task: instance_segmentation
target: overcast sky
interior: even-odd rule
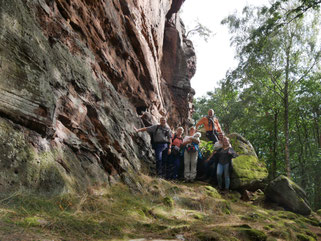
[[[240,13],[246,5],[252,5],[256,6],[269,5],[269,0],[228,0],[224,1],[204,0],[186,0],[183,5],[181,16],[185,24],[187,29],[191,29],[195,24],[195,20],[199,18],[199,22],[212,30],[215,35],[207,42],[196,36],[191,37],[196,51],[197,59],[197,70],[195,75],[191,81],[192,86],[196,91],[195,97],[200,97],[206,94],[206,92],[214,90],[220,80],[224,78],[227,70],[231,69],[237,65],[237,61],[234,58],[234,49],[230,45],[230,37],[227,26],[220,24],[221,20],[231,14],[235,13],[236,11]]]

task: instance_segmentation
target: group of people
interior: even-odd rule
[[[214,111],[210,108],[208,115],[199,120],[195,127],[193,126],[188,129],[188,133],[183,137],[184,130],[182,127],[178,127],[173,135],[168,125],[167,125],[165,116],[160,118],[160,124],[138,129],[135,128],[136,132],[142,132],[147,131],[151,136],[152,142],[152,146],[155,151],[156,161],[156,171],[158,176],[163,178],[175,180],[179,178],[182,165],[183,167],[183,178],[185,182],[193,182],[196,178],[197,172],[198,160],[202,160],[202,155],[199,146],[201,133],[197,131],[200,126],[204,125],[206,132],[206,137],[213,142],[214,146],[212,153],[203,163],[205,172],[204,177],[210,178],[216,174],[211,172],[211,166],[215,166],[218,187],[223,191],[223,172],[224,174],[224,189],[229,191],[230,183],[230,177],[229,172],[232,158],[236,157],[236,153],[231,146],[228,137],[224,136],[218,120],[214,115]]]

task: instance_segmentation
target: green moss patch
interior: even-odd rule
[[[316,239],[315,238],[305,234],[297,234],[296,236],[299,241],[316,241]]]
[[[233,160],[233,170],[237,178],[244,179],[243,181],[255,179],[262,180],[268,177],[268,173],[267,169],[264,163],[259,162],[258,158],[254,156],[245,155],[241,155],[234,159]]]
[[[207,194],[208,195],[211,197],[216,198],[222,198],[221,196],[215,188],[211,186],[206,186],[204,187]]]
[[[241,226],[235,227],[235,231],[236,230],[244,236],[245,236],[246,240],[253,241],[266,241],[267,239],[267,235],[262,231],[255,229],[254,229],[247,225],[243,225]]]

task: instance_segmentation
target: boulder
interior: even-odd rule
[[[254,191],[260,188],[264,188],[268,175],[268,171],[264,162],[259,160],[251,143],[240,135],[235,133],[233,133],[227,136],[230,138],[231,145],[238,155],[239,156],[233,159],[233,170],[231,176],[231,189],[241,190],[245,190]]]
[[[265,191],[266,199],[275,202],[286,209],[293,212],[304,215],[310,215],[311,209],[308,203],[304,190],[295,183],[285,176],[281,175],[269,183]]]

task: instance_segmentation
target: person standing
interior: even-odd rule
[[[213,108],[208,111],[208,115],[202,118],[197,122],[196,126],[196,130],[197,130],[199,126],[204,125],[204,127],[206,131],[206,137],[211,141],[213,141],[213,144],[217,142],[218,140],[218,133],[221,132],[222,132],[221,127],[217,118],[215,117]]]
[[[199,149],[198,145],[200,142],[200,138],[201,134],[199,132],[195,133],[196,131],[195,126],[194,128],[193,126],[189,128],[189,131],[188,136],[184,137],[182,145],[185,146],[184,151],[184,179],[189,182],[193,182],[195,179],[197,172],[197,167],[198,153]]]
[[[161,117],[160,120],[160,124],[147,127],[146,127],[139,129],[134,128],[136,132],[141,132],[146,131],[151,134],[152,142],[153,149],[155,150],[156,162],[156,171],[158,176],[164,178],[166,175],[166,163],[168,155],[170,155],[171,151],[172,140],[171,137],[172,136],[170,128],[167,126],[165,117]]]
[[[204,175],[201,177],[199,179],[206,182],[212,182],[216,183],[216,174],[218,160],[217,159],[217,154],[216,156],[214,155],[217,151],[223,147],[223,142],[224,134],[221,132],[219,132],[218,135],[218,141],[214,144],[213,149],[213,151],[209,157],[204,161],[203,165]],[[213,181],[214,176],[215,178]]]
[[[229,191],[230,184],[230,180],[229,169],[231,164],[232,158],[236,157],[237,155],[236,153],[231,146],[229,140],[230,139],[225,136],[224,135],[223,142],[223,146],[219,150],[215,151],[218,157],[217,172],[217,176],[218,186],[220,190],[223,190],[223,179],[222,177],[224,172],[225,186],[225,191]]]
[[[182,135],[184,130],[182,127],[178,127],[174,136],[172,139],[171,153],[168,158],[167,173],[168,174],[167,178],[175,180],[178,179],[179,172],[181,159],[181,147],[183,142],[183,138]]]

